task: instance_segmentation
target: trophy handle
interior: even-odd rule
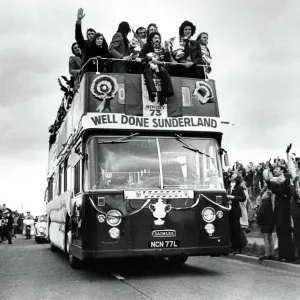
[[[172,207],[170,204],[167,204],[165,208],[165,212],[167,213],[171,211]]]
[[[153,204],[151,204],[150,203],[149,208],[152,213],[155,211],[155,208]]]

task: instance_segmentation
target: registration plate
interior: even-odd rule
[[[151,248],[176,248],[180,247],[180,241],[178,240],[164,240],[162,241],[149,241],[148,243],[148,247]]]

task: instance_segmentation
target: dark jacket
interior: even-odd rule
[[[267,181],[267,184],[269,188],[275,195],[275,208],[274,212],[275,218],[275,223],[278,230],[278,227],[283,226],[288,228],[291,226],[290,223],[290,209],[291,191],[288,177],[284,182],[280,183],[276,183],[271,181]]]
[[[241,185],[235,185],[233,189],[230,187],[227,192],[228,194],[234,196],[234,199],[230,200],[232,201],[231,208],[229,216],[230,216],[230,219],[238,219],[242,216],[241,211],[239,204],[239,202],[244,202],[246,201],[246,197],[244,189]]]
[[[147,54],[153,52],[154,54],[154,48],[152,44],[146,43],[143,47],[139,54],[140,59],[141,58],[144,58],[146,62],[150,59],[147,58]],[[162,52],[164,57],[161,61],[167,62],[171,62],[171,59],[170,52],[166,51],[162,47]]]
[[[115,33],[109,46],[109,51],[110,55],[114,58],[121,59],[124,57],[122,56],[128,56],[129,54],[129,48],[128,44],[124,39],[123,35],[119,32]],[[113,64],[112,69],[113,67],[113,72],[118,73],[124,73],[128,72],[128,62],[124,61],[114,61]]]
[[[295,218],[300,219],[300,199],[296,192],[295,187],[296,186],[291,185],[291,187],[290,187],[292,199],[291,204],[291,214],[293,218]]]
[[[253,186],[257,187],[259,186],[259,182],[261,183],[261,187],[263,187],[263,177],[262,172],[261,170],[257,170],[254,172],[253,179]]]
[[[87,51],[91,44],[91,42],[87,40],[84,40],[84,38],[82,34],[81,23],[82,22],[76,21],[75,32],[75,38],[78,45],[82,52],[82,62],[86,61],[85,56]]]
[[[109,46],[109,52],[113,58],[121,58],[124,56],[128,56],[129,54],[129,49],[128,44],[124,39],[123,35],[119,32],[115,33]]]
[[[199,43],[195,41],[191,40],[190,39],[189,46],[189,52],[191,59],[192,63],[193,61],[195,65],[200,64],[204,64],[203,60],[202,62],[201,49]]]
[[[85,57],[85,59],[87,60],[83,61],[83,66],[90,58],[99,56],[103,58],[109,58],[110,56],[109,52],[108,51],[108,46],[106,41],[104,38],[102,47],[96,46],[95,43],[91,44],[88,48],[87,46],[87,51]],[[96,64],[93,63],[93,60],[92,60],[86,65],[85,70],[85,72],[89,71],[92,72],[96,72]],[[101,72],[102,68],[103,70],[103,65],[104,61],[98,60],[98,64]]]
[[[249,187],[253,186],[253,182],[254,172],[251,170],[249,170],[246,174],[246,175],[244,179],[246,183],[246,186]]]

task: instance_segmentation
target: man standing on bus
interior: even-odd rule
[[[82,8],[79,8],[78,11],[76,24],[75,31],[75,38],[78,45],[82,52],[82,61],[85,61],[85,57],[87,49],[90,47],[94,36],[96,33],[96,31],[94,29],[90,28],[87,30],[87,40],[84,40],[82,33],[81,22],[85,15]]]

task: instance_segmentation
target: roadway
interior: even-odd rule
[[[182,268],[171,266],[167,260],[155,260],[135,259],[100,262],[87,265],[83,270],[72,270],[66,257],[62,252],[51,252],[48,244],[35,244],[34,239],[28,240],[21,236],[10,245],[0,245],[0,299],[6,300],[13,299],[29,299],[33,300],[46,299],[110,299],[154,299],[158,300],[177,299],[183,300],[204,299],[212,300],[259,299],[300,299],[300,273],[295,273],[274,269],[261,265],[246,263],[226,258],[191,257]]]

